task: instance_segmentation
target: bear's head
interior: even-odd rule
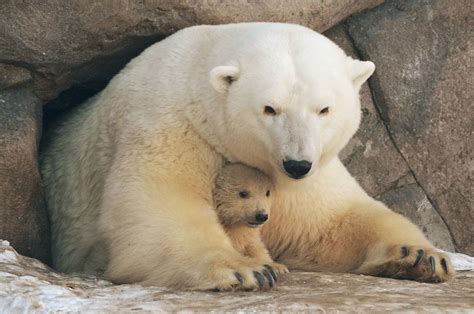
[[[338,46],[322,35],[302,27],[295,30],[285,32],[281,30],[265,31],[264,36],[254,34],[247,39],[242,39],[238,46],[233,47],[232,60],[213,67],[210,73],[210,82],[224,111],[222,124],[225,129],[225,148],[229,159],[257,167],[273,175],[280,173],[294,179],[301,179],[315,173],[337,155],[356,131],[360,121],[359,89],[376,68],[372,62],[355,60],[347,56]]]
[[[258,227],[268,220],[270,214],[272,183],[270,178],[260,171],[238,163],[225,165],[217,176],[213,193],[214,201],[218,217],[221,223],[226,226],[238,224],[243,224],[252,227]]]

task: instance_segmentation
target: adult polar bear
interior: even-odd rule
[[[427,281],[445,281],[453,275],[448,256],[436,251],[414,225],[367,195],[342,165],[337,154],[355,132],[360,120],[359,88],[374,71],[373,63],[353,60],[327,38],[309,29],[297,25],[264,23],[249,23],[217,26],[200,26],[184,29],[147,49],[112,80],[105,90],[69,115],[53,132],[50,143],[45,147],[41,163],[52,226],[54,267],[62,271],[105,272],[106,277],[118,283],[129,282],[193,289],[230,289],[242,284],[245,289],[258,287],[264,266],[237,253],[219,223],[213,208],[211,193],[215,176],[225,160],[244,163],[260,169],[274,178],[276,185],[271,220],[262,230],[265,242],[274,258],[294,269],[350,272]]]

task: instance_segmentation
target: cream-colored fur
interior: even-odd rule
[[[41,165],[52,226],[53,254],[54,266],[61,271],[103,272],[106,277],[117,283],[134,282],[143,284],[196,289],[233,289],[242,283],[234,273],[242,274],[244,289],[253,289],[261,284],[254,274],[264,270],[264,265],[242,255],[235,249],[218,220],[213,206],[212,193],[215,178],[224,161],[240,162],[259,169],[271,177],[275,183],[272,219],[262,227],[263,238],[273,258],[294,269],[352,272],[430,281],[447,280],[453,273],[447,256],[437,252],[413,224],[368,196],[353,179],[338,159],[337,154],[355,132],[360,121],[359,88],[375,69],[372,63],[353,60],[327,38],[304,27],[288,24],[250,23],[218,26],[201,26],[185,29],[150,47],[126,66],[100,94],[69,114],[52,132],[42,154]],[[303,180],[289,179],[281,163],[288,159],[312,161],[311,170]],[[415,263],[412,256],[420,249],[426,254]],[[425,271],[433,262],[435,271]]]
[[[261,212],[271,218],[271,202],[273,187],[271,179],[259,170],[238,163],[225,165],[216,178],[216,185],[213,192],[217,215],[232,243],[235,249],[241,254],[252,258],[259,264],[267,265],[278,274],[289,272],[285,265],[273,261],[261,238],[259,227],[266,221],[260,222],[256,220],[256,216]]]

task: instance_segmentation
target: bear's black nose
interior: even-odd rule
[[[262,223],[264,222],[268,219],[268,215],[267,213],[263,211],[260,211],[256,213],[255,218],[256,222]]]
[[[283,165],[285,170],[289,176],[295,179],[299,179],[303,177],[311,170],[312,164],[313,163],[304,160],[300,161],[293,160],[289,160],[287,161],[283,161]]]

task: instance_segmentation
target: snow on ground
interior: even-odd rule
[[[450,256],[453,266],[457,271],[465,271],[469,270],[474,271],[474,257],[469,256],[464,254],[458,253],[444,252],[446,253]]]
[[[470,271],[458,273],[458,278],[452,282],[443,284],[423,284],[414,282],[347,274],[332,274],[295,272],[283,277],[275,290],[260,292],[234,292],[226,293],[175,291],[154,287],[144,287],[137,285],[114,285],[109,282],[91,277],[58,274],[37,260],[19,255],[7,241],[0,241],[0,313],[71,312],[129,312],[210,311],[278,311],[284,309],[288,311],[324,311],[328,310],[341,311],[403,311],[426,312],[452,310],[458,312],[474,313],[474,272]],[[474,270],[474,258],[466,255],[450,253],[455,269]]]

